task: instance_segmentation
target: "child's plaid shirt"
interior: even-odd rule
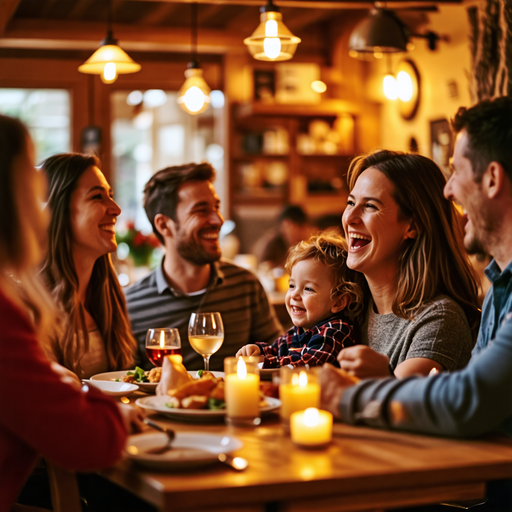
[[[256,343],[265,358],[263,368],[281,367],[286,365],[297,366],[305,365],[314,366],[320,366],[327,362],[339,367],[336,356],[343,348],[355,345],[356,343],[353,337],[353,326],[339,313],[322,321],[310,329],[305,330],[301,327],[294,326],[286,333],[270,345],[263,342]]]

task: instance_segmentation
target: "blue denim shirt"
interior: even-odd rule
[[[478,354],[490,344],[495,337],[497,331],[505,321],[512,317],[512,261],[501,273],[501,271],[494,258],[485,270],[486,275],[492,284],[486,295],[482,309],[481,323],[476,344],[472,352],[473,356]]]

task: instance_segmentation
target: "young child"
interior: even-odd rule
[[[346,241],[338,235],[319,234],[297,244],[289,253],[285,268],[290,275],[289,286],[285,299],[287,310],[294,325],[287,333],[280,337],[271,345],[261,342],[243,346],[235,356],[264,356],[264,368],[278,367],[287,365],[298,366],[302,365],[319,366],[328,363],[338,366],[337,355],[344,348],[355,344],[353,322],[363,307],[363,290],[364,276],[346,267],[347,246]]]

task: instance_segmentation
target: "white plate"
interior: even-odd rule
[[[148,454],[143,452],[163,447],[167,444],[167,435],[163,433],[153,433],[134,435],[129,437],[126,448],[126,457],[150,468],[163,469],[178,469],[198,467],[214,463],[217,459],[218,455],[222,453],[229,453],[242,448],[243,443],[235,437],[210,434],[177,432],[172,445],[172,449],[162,454]]]
[[[187,421],[209,421],[222,418],[227,414],[225,409],[212,410],[204,409],[189,409],[169,408],[165,404],[169,402],[169,396],[149,396],[140,398],[136,400],[136,405],[148,411],[165,415],[173,419],[177,419]],[[264,397],[268,403],[268,406],[261,408],[260,412],[262,416],[278,409],[281,404],[280,400],[270,397]]]
[[[120,381],[126,375],[128,371],[134,372],[134,370],[125,370],[121,371],[117,371],[107,372],[95,375],[91,377],[91,380],[98,381]],[[155,393],[158,383],[140,382],[136,382],[136,384],[140,389],[149,393]],[[226,373],[222,372],[210,372],[216,377],[224,377]],[[198,371],[189,371],[187,372],[195,378],[197,375]]]
[[[112,396],[125,396],[129,395],[140,388],[138,385],[124,382],[100,381],[101,380],[84,380],[83,382],[87,384],[91,385],[101,390],[104,394]]]

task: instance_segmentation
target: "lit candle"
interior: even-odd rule
[[[304,447],[321,447],[327,445],[332,440],[332,429],[333,417],[331,413],[313,408],[309,408],[304,411],[298,411],[293,413],[290,420],[291,436],[293,442]]]
[[[227,358],[225,361],[225,396],[227,416],[231,423],[236,424],[258,424],[259,422],[254,420],[259,418],[259,375],[253,372],[249,372],[247,365],[243,358],[239,358],[236,364],[236,374],[234,370],[233,358]],[[256,367],[257,373],[257,365],[251,365]],[[251,367],[250,370],[255,370]]]
[[[288,422],[292,413],[310,408],[318,408],[320,403],[320,385],[314,382],[308,381],[308,373],[302,370],[298,376],[295,372],[291,377],[291,382],[285,383],[280,385],[279,392],[281,403],[281,417],[284,422]]]

